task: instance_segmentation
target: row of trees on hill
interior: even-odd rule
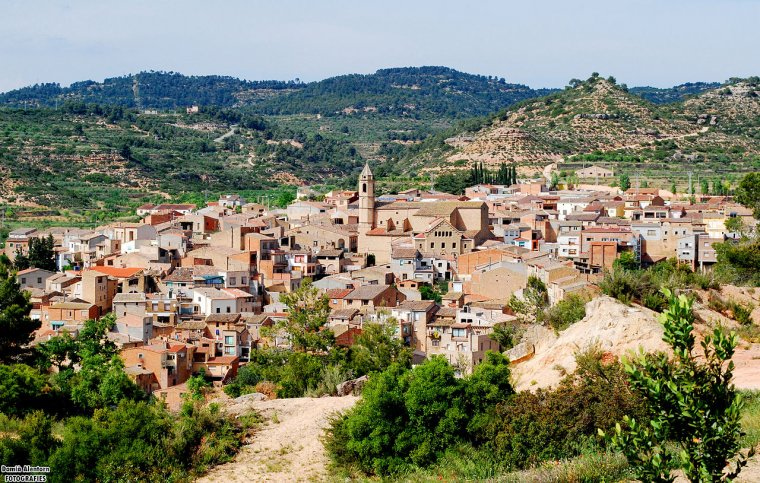
[[[453,194],[463,194],[465,189],[470,186],[478,184],[490,184],[511,186],[517,182],[517,169],[515,165],[508,165],[502,162],[498,169],[492,170],[485,168],[483,162],[474,164],[468,171],[463,171],[449,172],[438,175],[435,179],[435,190]]]

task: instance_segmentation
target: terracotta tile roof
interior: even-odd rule
[[[146,294],[141,292],[137,293],[119,293],[114,296],[113,301],[117,303],[120,302],[142,302],[146,301]]]
[[[205,322],[208,323],[223,323],[227,324],[232,323],[237,323],[240,319],[240,314],[211,314],[206,317]]]
[[[37,268],[33,267],[31,267],[24,270],[17,272],[17,275],[23,275],[37,271],[42,269]]]
[[[467,202],[454,201],[450,202],[432,202],[422,203],[416,214],[418,216],[433,216],[435,217],[448,216],[457,209],[468,209],[479,208],[485,204],[482,202]]]
[[[412,247],[396,247],[398,248],[393,248],[391,258],[396,259],[413,259],[417,257],[419,253],[417,249]]]
[[[118,278],[126,278],[131,277],[137,274],[143,270],[142,268],[132,267],[134,268],[124,268],[101,266],[95,266],[89,269],[92,270],[97,271],[106,275],[112,276]]]
[[[253,297],[253,295],[240,289],[236,288],[226,288],[222,290],[233,296],[236,298],[246,298]]]
[[[370,300],[375,298],[381,294],[390,287],[387,285],[363,285],[344,296],[344,300]]]
[[[178,324],[175,328],[185,330],[202,330],[206,328],[206,322],[204,321],[188,320],[190,321],[185,321]]]
[[[418,301],[410,300],[406,300],[394,309],[400,310],[423,311],[429,310],[437,304],[433,301],[425,300]]]
[[[217,356],[219,357],[215,357],[208,359],[207,364],[230,364],[236,361],[238,361],[238,357],[236,356]]]
[[[164,278],[164,281],[177,282],[192,282],[193,278],[194,270],[192,267],[178,267],[173,270],[171,274]]]
[[[354,290],[352,289],[330,289],[326,291],[328,298],[333,299],[342,299],[351,292]]]
[[[337,319],[347,319],[351,320],[359,311],[353,307],[348,309],[341,309],[335,310],[330,313],[329,317]]]

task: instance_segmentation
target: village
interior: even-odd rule
[[[433,355],[443,355],[463,376],[483,361],[486,351],[501,349],[491,335],[495,327],[516,320],[507,303],[513,295],[520,297],[531,276],[545,283],[551,305],[572,294],[597,294],[596,283],[623,253],[644,268],[671,258],[703,272],[717,262],[713,244],[741,235],[727,230],[725,221],[737,217],[752,225],[752,211],[721,196],[693,195],[689,198],[654,188],[633,187],[625,191],[601,184],[581,184],[550,192],[544,180],[522,180],[511,186],[481,184],[469,187],[462,196],[416,189],[376,197],[374,175],[367,164],[359,176],[356,191],[331,191],[318,198],[309,187],[299,188],[297,199],[284,209],[272,209],[231,194],[200,207],[187,204],[144,205],[138,208],[139,223],[117,222],[90,230],[73,228],[17,229],[10,233],[4,252],[10,259],[28,252],[30,240],[53,236],[57,272],[34,267],[17,272],[17,282],[31,295],[32,317],[42,322],[34,338],[38,344],[66,331],[75,336],[86,320],[112,313],[117,323],[109,336],[119,347],[127,374],[143,389],[175,408],[181,403],[189,377],[202,372],[219,386],[231,382],[254,350],[265,347],[290,348],[287,336],[270,329],[289,316],[280,296],[297,290],[307,279],[329,299],[330,312],[327,327],[334,332],[336,344],[349,347],[367,323],[395,324],[395,334],[412,350],[417,363]],[[595,167],[585,169],[582,178],[609,178],[613,172]]]

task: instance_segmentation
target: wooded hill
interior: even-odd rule
[[[509,83],[503,78],[465,73],[446,67],[428,66],[424,67],[382,69],[372,74],[349,74],[308,83],[298,81],[250,81],[224,76],[187,76],[173,72],[142,72],[138,74],[109,78],[101,82],[89,80],[74,83],[67,88],[55,83],[38,84],[0,94],[0,104],[19,107],[43,106],[54,107],[69,101],[122,106],[127,108],[170,110],[194,105],[226,107],[247,106],[256,112],[267,114],[313,114],[330,115],[373,112],[423,116],[442,116],[457,118],[487,115],[522,100],[549,94],[557,89],[533,89],[524,85]],[[635,86],[630,92],[657,103],[674,102],[715,87],[720,84],[696,82],[665,89]]]
[[[654,104],[632,94],[624,87],[596,75],[582,82],[578,80],[564,90],[539,99],[522,102],[465,131],[432,138],[416,148],[405,162],[422,169],[432,166],[461,168],[477,161],[493,166],[505,162],[542,166],[552,162],[563,162],[565,167],[574,168],[573,163],[593,163],[631,170],[671,173],[679,165],[711,173],[738,173],[760,168],[760,83],[757,78],[735,79],[717,89],[709,90],[678,103]]]

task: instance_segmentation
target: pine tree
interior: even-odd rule
[[[28,295],[23,292],[16,280],[15,276],[6,269],[1,269],[0,274],[0,363],[10,364],[22,361],[32,354],[28,345],[32,339],[32,333],[42,325],[39,320],[34,320],[29,317],[32,307],[29,301]]]

